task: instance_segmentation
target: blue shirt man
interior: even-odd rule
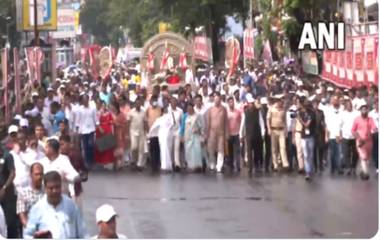
[[[53,133],[55,133],[59,132],[60,128],[59,130],[59,123],[65,120],[65,113],[61,110],[60,110],[54,115],[53,120]]]
[[[44,182],[46,195],[32,207],[29,213],[28,221],[23,233],[25,239],[40,238],[67,239],[82,239],[88,237],[86,233],[83,219],[80,212],[74,202],[67,196],[62,194],[62,180],[60,174],[55,171],[46,173],[44,177]]]

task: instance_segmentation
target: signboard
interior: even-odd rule
[[[60,7],[67,8],[77,10],[79,10],[81,5],[80,0],[57,0],[59,8]]]
[[[53,31],[57,29],[57,0],[37,0],[37,13],[38,29],[41,31]],[[22,16],[17,16],[17,19],[20,20],[22,19],[21,30],[26,31],[34,31],[34,0],[22,0],[22,6],[19,7],[20,3],[16,3],[17,8],[22,7],[22,11],[19,10],[17,11],[20,15],[22,12]]]
[[[207,62],[209,61],[209,54],[207,38],[204,36],[198,36],[194,38],[194,58],[197,59]]]
[[[57,31],[53,32],[52,33],[52,38],[57,39],[68,38],[72,38],[76,36],[76,27],[75,29],[76,23],[76,19],[75,15],[76,15],[75,11],[71,9],[58,9],[57,24]]]
[[[318,68],[318,63],[317,56],[316,52],[312,51],[303,51],[302,54],[302,63],[303,71],[309,74],[319,75]]]

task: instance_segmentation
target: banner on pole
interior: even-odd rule
[[[263,54],[264,63],[265,62],[268,64],[272,64],[273,62],[273,60],[271,48],[269,40],[266,40],[264,47]]]
[[[97,45],[93,45],[88,48],[88,50],[90,59],[91,71],[93,78],[98,78],[100,73],[99,62],[99,54],[101,47]]]
[[[99,55],[99,73],[103,80],[104,79],[109,75],[109,74],[111,70],[113,62],[112,59],[112,51],[110,47],[104,47],[100,50]]]
[[[240,48],[240,44],[238,40],[236,38],[232,37],[231,37],[226,41],[225,54],[225,67],[229,69],[228,76],[230,76],[234,73],[239,62],[241,52]]]
[[[29,76],[30,81],[33,83],[39,81],[41,81],[41,64],[43,63],[44,59],[44,54],[42,49],[38,47],[27,47],[29,48],[25,48],[25,52],[27,61]]]
[[[197,59],[207,62],[210,60],[209,53],[208,44],[206,36],[198,36],[194,38],[194,58]]]
[[[246,64],[247,60],[250,60],[254,58],[254,41],[255,29],[249,28],[248,28],[244,30],[243,37],[243,46],[244,50],[243,51],[244,61]]]

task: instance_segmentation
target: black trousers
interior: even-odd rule
[[[255,170],[258,170],[261,162],[262,162],[263,158],[263,141],[261,136],[259,135],[255,135],[257,136],[247,136],[247,143],[248,163],[248,168],[251,172],[254,164]],[[252,158],[252,151],[253,151],[254,158]],[[252,159],[253,159],[253,162],[255,163],[252,163]]]
[[[241,155],[240,148],[240,142],[239,135],[235,135],[237,136],[230,136],[228,140],[228,155],[229,165],[232,170],[236,167],[236,169],[240,171],[240,153]]]
[[[22,232],[21,223],[18,216],[16,212],[16,207],[17,197],[16,195],[11,193],[7,193],[4,198],[1,202],[1,206],[3,210],[7,226],[7,234],[9,236],[4,238],[14,239],[17,239],[22,238]]]
[[[375,167],[378,168],[378,153],[379,149],[378,138],[379,133],[375,133],[372,135],[373,139],[373,150],[372,157],[374,164]]]
[[[319,140],[317,140],[314,149],[314,170],[317,171],[322,171],[324,170],[324,166],[323,161],[325,157],[325,143]]]
[[[264,159],[264,165],[265,171],[269,171],[269,167],[271,162],[271,138],[267,133],[264,137],[265,154]]]
[[[287,139],[287,146],[286,146],[288,162],[289,162],[289,170],[293,170],[294,168],[294,163],[298,164],[297,160],[297,156],[296,147],[293,143],[292,140],[293,139],[292,132],[288,132]]]
[[[152,169],[153,171],[157,171],[160,170],[160,149],[158,137],[152,137],[154,138],[150,138],[149,146],[149,150],[150,158]]]
[[[343,159],[343,163],[345,163],[345,167],[351,169],[356,169],[358,159],[358,155],[356,147],[356,142],[353,138],[352,140],[348,139],[343,139],[342,145]]]

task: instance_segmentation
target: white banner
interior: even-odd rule
[[[68,38],[72,38],[76,36],[76,12],[72,9],[58,9],[57,18],[57,31],[52,32],[52,38],[57,39]]]

